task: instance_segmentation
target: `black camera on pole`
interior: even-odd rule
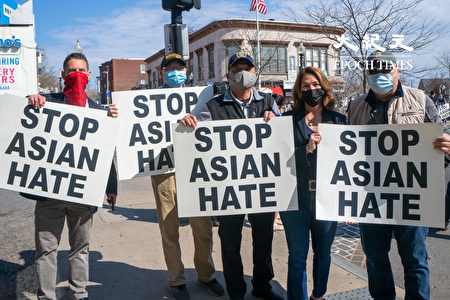
[[[195,7],[196,9],[200,9],[201,7],[201,0],[162,0],[162,6],[164,10],[173,11],[171,10],[176,10],[187,11]]]
[[[171,24],[164,27],[165,43],[166,54],[176,53],[182,55],[184,59],[189,59],[189,55],[188,32],[187,26],[182,23],[182,11],[188,11],[193,8],[200,9],[201,7],[201,0],[162,0],[162,7],[164,10],[171,11]]]

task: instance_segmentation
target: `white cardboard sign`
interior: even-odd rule
[[[449,103],[445,103],[445,104],[438,107],[438,111],[442,120],[444,120],[450,117],[450,107]]]
[[[112,102],[117,104],[119,111],[119,118],[122,122],[119,133],[117,149],[119,179],[122,180],[136,177],[169,173],[174,171],[173,150],[171,132],[171,124],[175,123],[189,113],[197,113],[213,96],[213,87],[191,87],[189,88],[174,88],[128,91],[116,92],[112,93]]]
[[[186,217],[241,214],[293,210],[298,209],[293,131],[292,121],[291,117],[277,117],[266,123],[261,118],[200,122],[195,130],[178,124],[173,124],[174,151],[175,155],[178,211],[180,217]]]
[[[351,221],[363,223],[390,224],[437,227],[444,227],[444,194],[445,188],[444,161],[442,153],[433,149],[433,141],[442,134],[442,124],[426,123],[424,124],[390,125],[341,125],[319,124],[319,130],[324,137],[318,148],[316,210],[316,217],[322,220]]]
[[[47,102],[43,108],[35,110],[28,104],[28,100],[24,97],[9,95],[0,95],[0,188],[12,190],[50,198],[89,205],[102,206],[116,141],[115,136],[119,126],[118,121],[107,117],[106,111],[55,103]]]

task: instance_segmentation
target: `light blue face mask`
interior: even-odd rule
[[[185,82],[187,78],[186,75],[186,71],[183,71],[176,70],[166,73],[166,84],[172,87],[177,87],[181,86]]]
[[[375,92],[379,94],[386,94],[391,91],[394,87],[394,83],[393,81],[394,75],[392,74],[387,74],[380,73],[368,76],[368,81],[371,89]]]

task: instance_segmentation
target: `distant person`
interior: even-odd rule
[[[35,236],[36,250],[35,261],[37,280],[37,299],[56,299],[57,252],[66,219],[69,232],[69,240],[70,248],[68,260],[69,299],[89,299],[86,289],[89,279],[89,255],[90,233],[93,221],[93,213],[97,211],[97,207],[64,201],[56,200],[34,195],[24,194],[25,197],[37,200],[35,210]],[[35,108],[44,106],[46,101],[84,107],[91,109],[103,109],[103,107],[87,97],[85,90],[91,74],[86,56],[81,53],[72,53],[67,56],[63,64],[64,89],[63,93],[29,96],[29,101]],[[117,174],[114,166],[112,163],[106,190],[107,197],[115,204],[117,193]],[[111,104],[107,113],[111,117],[118,117],[118,111],[115,104]]]
[[[179,300],[190,299],[186,284],[186,279],[184,273],[184,266],[181,258],[182,254],[179,241],[179,220],[178,215],[175,173],[169,173],[151,176],[153,190],[156,202],[160,232],[161,232],[163,250],[168,273],[169,288],[174,299]],[[215,268],[212,257],[213,240],[212,233],[212,225],[210,217],[193,217],[188,219],[191,227],[194,240],[194,263],[200,285],[204,287],[214,296],[222,296],[225,292],[223,287],[215,278]],[[181,55],[173,53],[164,57],[161,63],[161,75],[164,81],[164,88],[182,88],[186,80],[186,64]]]
[[[443,124],[438,112],[431,99],[421,90],[409,87],[402,84],[399,79],[399,67],[395,64],[397,60],[391,51],[374,51],[368,58],[368,62],[374,66],[366,71],[370,88],[369,92],[353,101],[349,110],[349,123],[353,125],[380,124],[407,124],[432,122],[441,124],[443,129],[443,135],[437,138],[433,144],[433,148],[446,154],[450,154],[450,132],[445,124]],[[406,293],[405,299],[430,299],[428,256],[426,247],[427,227],[398,225],[375,224],[360,223],[360,230],[362,246],[366,256],[369,287],[370,294],[375,299],[396,299],[395,285],[389,255],[393,236],[397,243],[397,248],[403,265],[404,275],[404,282]]]
[[[274,99],[280,111],[280,113],[284,113],[287,109],[287,105],[288,103],[286,99],[281,95],[276,93],[275,93],[271,95]]]
[[[261,94],[253,87],[257,79],[257,75],[253,58],[249,55],[242,52],[238,52],[230,57],[228,63],[228,72],[226,76],[231,86],[222,94],[211,99],[197,116],[189,114],[184,117],[180,123],[185,126],[196,128],[198,121],[223,120],[255,118],[263,118],[267,121],[279,113],[278,108],[270,94]],[[274,213],[258,213],[256,214],[248,214],[248,219],[251,225],[253,244],[253,262],[252,295],[258,298],[276,300],[284,299],[273,291],[270,281],[274,276],[271,256],[272,252],[273,229]],[[222,261],[227,292],[231,300],[243,300],[247,290],[247,286],[245,282],[241,254],[242,229],[245,215],[237,215],[219,216],[219,236],[221,240]]]
[[[429,93],[429,96],[430,98],[433,102],[434,103],[436,104],[436,96],[434,91],[432,89]]]
[[[445,105],[445,103],[446,103],[443,95],[441,93],[437,98],[436,104],[438,108],[439,107],[443,105]]]
[[[310,299],[322,299],[326,292],[331,260],[331,248],[336,232],[337,222],[316,220],[316,184],[317,146],[321,143],[322,135],[318,130],[319,123],[346,124],[345,116],[333,111],[334,102],[331,85],[321,70],[314,67],[306,67],[299,72],[293,90],[294,105],[292,110],[283,114],[292,116],[295,141],[295,156],[297,175],[297,186],[299,209],[295,211],[286,211],[280,212],[284,227],[289,252],[287,292],[288,300],[303,300],[308,299],[306,268],[310,241],[310,232],[313,252],[313,288]]]

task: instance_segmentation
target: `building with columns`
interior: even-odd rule
[[[302,57],[303,66],[314,66],[320,68],[326,75],[338,92],[342,83],[342,78],[339,67],[340,57],[340,51],[332,46],[335,42],[329,38],[344,35],[344,29],[333,27],[324,28],[316,25],[265,20],[259,22],[260,31],[259,35],[261,52],[260,73],[262,86],[269,87],[281,87],[285,90],[289,90],[295,78],[300,62],[299,49]],[[241,49],[256,58],[257,50],[256,20],[229,19],[215,21],[192,33],[189,37],[190,58],[187,62],[188,70],[188,86],[205,85],[210,82],[218,82],[226,80],[228,58]],[[150,89],[161,87],[162,81],[160,74],[160,63],[165,53],[163,49],[145,59]]]

